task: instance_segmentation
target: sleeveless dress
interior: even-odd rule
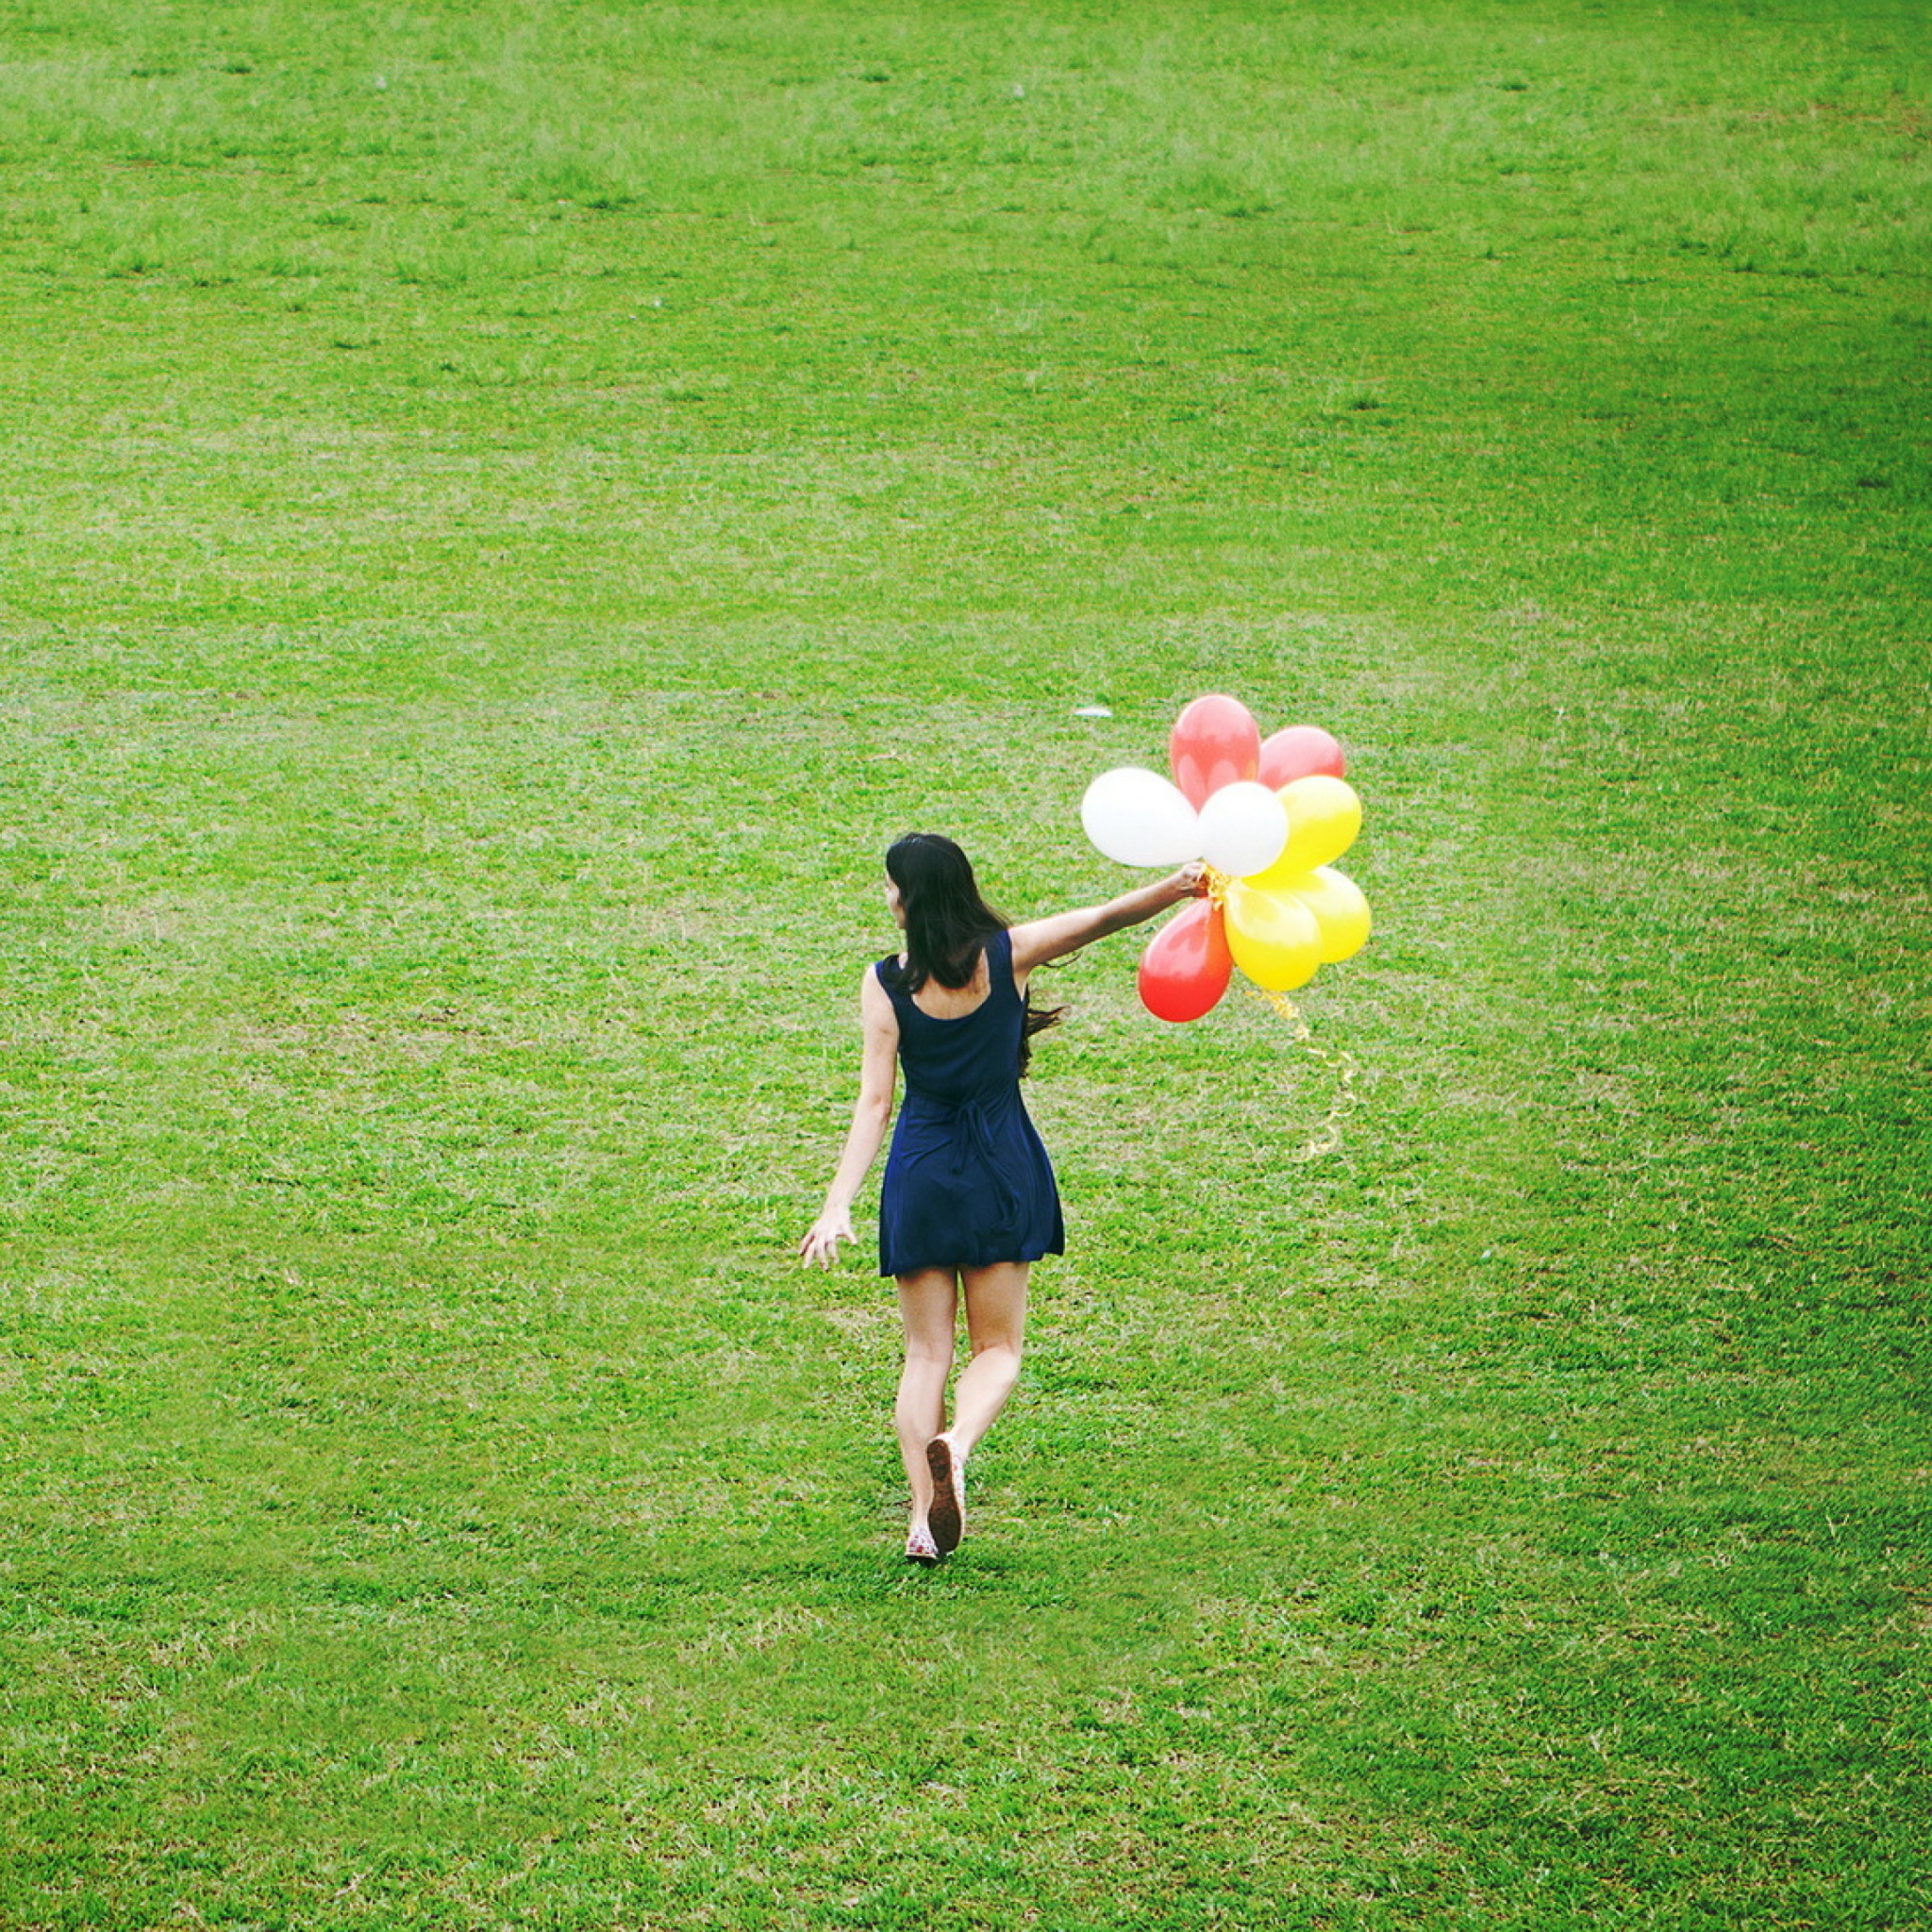
[[[1064,1250],[1064,1224],[1050,1160],[1020,1097],[1019,1072],[1025,1003],[1012,981],[1010,937],[1000,930],[985,943],[990,991],[979,1007],[957,1019],[941,1019],[924,1012],[897,984],[897,956],[878,961],[874,971],[893,1003],[906,1088],[883,1176],[879,1222],[881,1275],[1032,1259]]]

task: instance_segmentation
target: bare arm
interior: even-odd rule
[[[1184,867],[1169,877],[1119,897],[1103,906],[1082,908],[1013,926],[1010,931],[1015,981],[1024,988],[1024,977],[1036,966],[1076,951],[1092,941],[1143,923],[1184,900],[1201,895],[1207,891],[1205,868],[1197,862]]]
[[[892,1112],[899,1029],[891,1002],[874,971],[868,967],[861,985],[863,1041],[860,1089],[839,1164],[821,1212],[801,1241],[798,1254],[805,1259],[833,1266],[840,1240],[857,1240],[850,1217],[850,1206],[877,1155]]]

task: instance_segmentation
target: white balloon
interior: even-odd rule
[[[1277,793],[1256,781],[1235,781],[1210,794],[1200,813],[1201,852],[1209,864],[1233,877],[1242,878],[1265,870],[1280,857],[1290,834],[1287,810]]]
[[[1202,855],[1200,819],[1184,794],[1171,781],[1145,768],[1123,767],[1100,774],[1088,788],[1081,805],[1082,824],[1091,841],[1105,856],[1123,864],[1146,867],[1180,865]]]

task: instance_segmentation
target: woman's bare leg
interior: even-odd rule
[[[965,1291],[971,1358],[955,1390],[953,1426],[948,1434],[955,1457],[962,1462],[1002,1410],[1017,1380],[1022,1360],[1029,1263],[1008,1262],[960,1271]]]
[[[924,1446],[945,1428],[945,1387],[954,1357],[958,1285],[953,1271],[935,1269],[896,1277],[905,1336],[905,1360],[897,1394],[895,1424],[912,1498],[911,1524],[914,1528],[926,1524],[934,1489]]]

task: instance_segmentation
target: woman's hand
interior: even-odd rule
[[[827,1209],[819,1216],[800,1242],[798,1254],[807,1262],[817,1261],[828,1270],[837,1260],[838,1243],[841,1240],[857,1241],[848,1209]]]
[[[1176,901],[1187,898],[1206,896],[1210,891],[1206,861],[1197,859],[1190,862],[1178,870],[1168,882]]]

